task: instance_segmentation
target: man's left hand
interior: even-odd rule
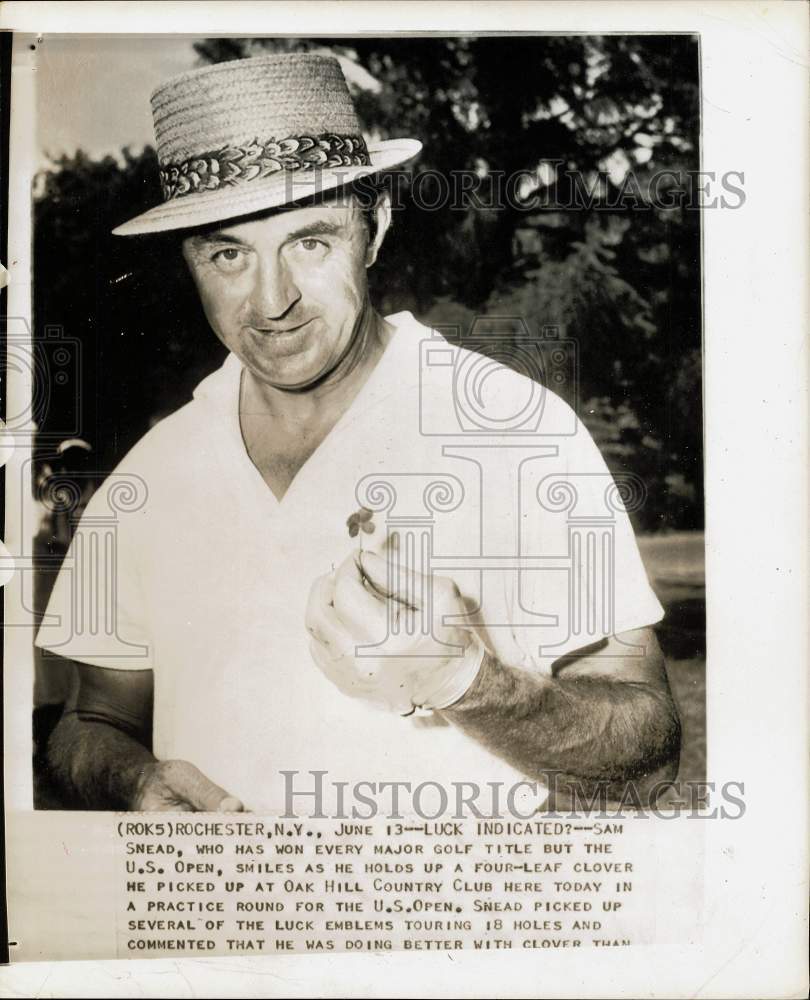
[[[315,663],[332,683],[348,696],[361,698],[406,715],[416,707],[442,709],[460,700],[474,681],[484,656],[484,646],[472,630],[443,622],[449,617],[466,615],[467,609],[455,583],[448,578],[435,575],[429,578],[394,563],[390,581],[386,559],[370,551],[352,553],[335,572],[319,577],[311,588],[305,623],[311,636],[310,649]],[[372,647],[385,641],[385,648],[376,655]]]

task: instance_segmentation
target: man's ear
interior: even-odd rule
[[[379,251],[387,232],[391,225],[392,215],[390,193],[386,190],[382,190],[379,195],[374,210],[376,229],[373,239],[369,242],[366,253],[366,268],[371,267],[376,261]]]

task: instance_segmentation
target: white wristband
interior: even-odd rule
[[[487,650],[476,633],[471,632],[471,640],[462,658],[456,661],[457,665],[447,676],[441,678],[435,689],[427,693],[420,692],[420,703],[415,704],[417,708],[439,710],[448,708],[460,700],[468,691],[477,677]]]

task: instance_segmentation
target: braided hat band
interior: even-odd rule
[[[243,146],[229,146],[193,157],[178,164],[167,164],[159,170],[164,201],[203,190],[215,190],[222,186],[236,184],[267,177],[281,170],[316,169],[323,167],[367,166],[371,162],[364,138],[358,135],[343,136],[326,134],[322,136],[290,136],[283,139],[271,138],[261,144],[257,138]]]
[[[367,145],[338,60],[330,56],[297,53],[231,61],[188,72],[159,86],[151,98],[164,202],[113,230],[116,235],[133,235],[194,227],[275,207],[349,183],[356,178],[401,164],[418,153],[422,146],[417,140],[397,139]]]

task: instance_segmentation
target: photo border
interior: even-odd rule
[[[737,211],[706,211],[704,219],[704,383],[706,488],[708,778],[717,781],[744,779],[747,815],[736,823],[713,823],[707,830],[706,924],[702,939],[684,947],[646,947],[584,963],[567,955],[509,955],[508,967],[500,955],[424,955],[417,966],[410,956],[281,956],[264,959],[158,960],[12,966],[4,975],[19,993],[36,989],[47,973],[50,991],[110,989],[110,974],[148,992],[177,988],[220,995],[238,990],[245,995],[374,995],[385,982],[388,995],[485,995],[485,985],[501,996],[656,996],[803,995],[806,928],[808,740],[807,735],[807,460],[808,166],[807,25],[803,4],[721,2],[665,4],[639,3],[443,4],[279,4],[257,11],[253,4],[195,5],[193,34],[311,35],[307,24],[337,23],[345,34],[412,32],[415,23],[436,33],[521,30],[529,32],[696,32],[702,37],[702,167],[712,170],[744,169],[746,204]],[[6,4],[0,24],[51,31],[144,31],[150,21],[160,34],[192,16],[185,4],[91,6]],[[781,165],[778,191],[774,192],[773,163]]]

